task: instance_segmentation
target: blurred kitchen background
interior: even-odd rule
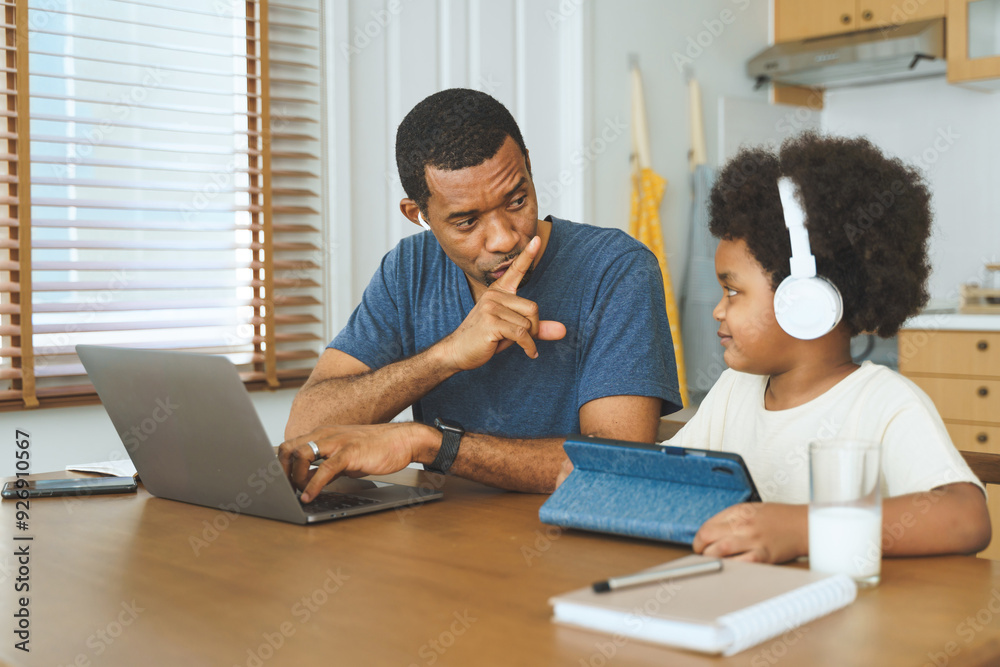
[[[628,231],[631,190],[631,68],[638,67],[644,86],[651,168],[668,181],[659,213],[666,257],[677,300],[682,301],[693,211],[703,203],[694,198],[690,154],[700,124],[707,168],[716,169],[743,144],[776,143],[810,127],[842,135],[866,135],[886,152],[921,166],[932,189],[935,225],[931,249],[934,270],[930,283],[933,309],[958,309],[960,284],[986,281],[985,265],[1000,259],[1000,93],[1000,0],[502,0],[329,0],[321,8],[324,230],[322,340],[330,340],[346,321],[382,257],[403,236],[420,231],[399,213],[400,187],[392,155],[395,130],[406,111],[427,94],[459,85],[485,90],[505,103],[519,121],[530,153],[541,213]],[[908,25],[927,21],[928,43],[948,48],[936,62],[910,44],[915,73],[907,63],[870,64],[863,86],[825,80],[823,93],[775,87],[748,74],[748,63],[772,45],[850,35],[832,46],[802,47],[775,58],[849,59],[848,53],[870,57]],[[67,448],[38,449],[35,470],[53,469],[71,462],[107,459],[118,438],[98,405],[16,413],[17,427],[34,432],[34,442],[67,443]],[[254,401],[274,442],[279,444],[294,389],[254,393]],[[856,354],[896,367],[897,340],[874,342],[862,336],[854,346]],[[1000,330],[1000,315],[977,314],[971,324],[938,314],[933,326]],[[720,370],[688,365],[688,380],[707,382]],[[700,119],[692,116],[692,78],[701,90]],[[787,77],[814,77],[800,61]],[[972,47],[951,34],[961,27]],[[895,82],[907,73],[928,76]],[[793,104],[773,104],[774,96]]]

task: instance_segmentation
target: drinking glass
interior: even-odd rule
[[[880,443],[855,439],[814,440],[809,446],[810,465],[809,548],[810,570],[826,573],[842,573],[848,575],[862,588],[877,585],[880,579],[882,522],[882,509],[880,483]]]

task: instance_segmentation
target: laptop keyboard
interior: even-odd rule
[[[320,494],[312,501],[302,506],[307,513],[315,513],[349,509],[377,503],[374,499],[351,495],[333,492],[326,492]]]

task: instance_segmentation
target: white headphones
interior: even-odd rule
[[[805,213],[796,196],[798,190],[795,183],[790,177],[782,177],[777,181],[785,224],[789,232],[792,251],[790,262],[791,274],[781,282],[775,292],[774,305],[776,320],[784,331],[796,339],[809,340],[818,338],[832,331],[842,318],[843,312],[842,296],[836,286],[825,278],[817,276],[815,258],[812,254],[805,222]]]
[[[418,214],[418,223],[419,223],[421,227],[428,231],[431,231],[431,227],[430,227],[428,222],[426,222],[424,218],[421,217],[419,213]]]

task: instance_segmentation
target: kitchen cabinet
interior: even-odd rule
[[[1000,89],[1000,0],[948,0],[946,29],[948,74],[948,82],[993,91]]]
[[[920,329],[903,329],[898,336],[900,372],[922,388],[935,404],[956,447],[960,450],[1000,454],[1000,331],[979,331]],[[994,536],[991,546],[980,555],[1000,560],[1000,487],[991,486],[989,504]]]
[[[774,24],[775,42],[793,41],[889,26],[915,21],[944,17],[946,13],[946,0],[774,0]]]

